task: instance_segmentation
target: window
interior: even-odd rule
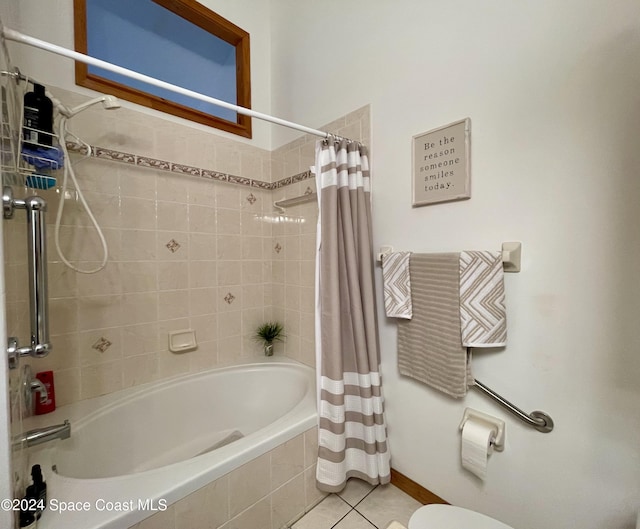
[[[77,51],[194,91],[241,106],[251,108],[249,33],[193,0],[74,0],[75,20],[75,45]],[[145,106],[246,137],[251,138],[251,119],[230,110],[184,96],[95,67],[76,62],[76,84],[125,99]]]

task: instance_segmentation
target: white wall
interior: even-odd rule
[[[272,0],[272,112],[315,127],[364,104],[372,104],[374,242],[406,250],[437,252],[470,249],[499,249],[501,241],[523,241],[523,270],[506,278],[510,342],[506,350],[475,354],[474,369],[477,378],[529,411],[540,408],[551,414],[557,426],[549,435],[528,428],[474,390],[461,402],[397,375],[395,325],[380,313],[382,364],[393,467],[451,502],[492,515],[520,529],[633,528],[640,499],[640,338],[637,330],[640,312],[640,236],[640,153],[637,130],[640,123],[640,4],[634,0],[581,0],[528,2],[456,0],[451,2],[326,0],[322,3]],[[411,209],[411,136],[465,117],[472,119],[472,200]],[[506,451],[492,455],[486,482],[481,483],[460,467],[458,425],[466,405],[506,419]],[[274,146],[289,139],[288,131],[274,131]]]
[[[254,0],[250,2],[238,2],[231,0],[200,0],[201,3],[250,33],[252,97],[252,109],[270,114],[270,15],[269,2],[265,0]],[[29,35],[74,50],[73,29],[73,0],[20,0],[20,28],[14,28]],[[22,56],[19,65],[24,74],[31,75],[41,82],[89,95],[96,94],[95,92],[75,85],[74,64],[70,59],[59,57],[34,48],[31,52]],[[270,126],[264,122],[253,120],[253,140],[246,140],[240,137],[127,102],[122,102],[124,106],[227,137],[234,140],[251,143],[258,147],[269,149],[271,145]],[[23,45],[11,44],[12,56],[15,49]]]

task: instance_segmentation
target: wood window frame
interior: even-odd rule
[[[237,113],[236,123],[145,92],[90,73],[86,64],[76,61],[75,66],[76,84],[104,93],[112,94],[120,98],[157,110],[164,112],[248,138],[252,137],[251,117]],[[151,0],[204,30],[234,46],[236,50],[236,89],[237,105],[251,109],[250,66],[250,35],[246,31],[194,0]],[[74,0],[75,50],[87,55],[87,19],[86,0]]]

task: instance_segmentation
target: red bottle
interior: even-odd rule
[[[48,397],[45,403],[40,403],[40,392],[35,392],[35,415],[40,415],[52,412],[56,409],[55,398],[55,392],[53,371],[44,371],[36,374],[36,378],[42,382],[47,389]]]

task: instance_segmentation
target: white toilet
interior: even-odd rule
[[[513,529],[512,527],[494,519],[479,513],[463,508],[450,505],[434,504],[430,504],[422,507],[416,510],[411,517],[408,524],[408,529]]]

